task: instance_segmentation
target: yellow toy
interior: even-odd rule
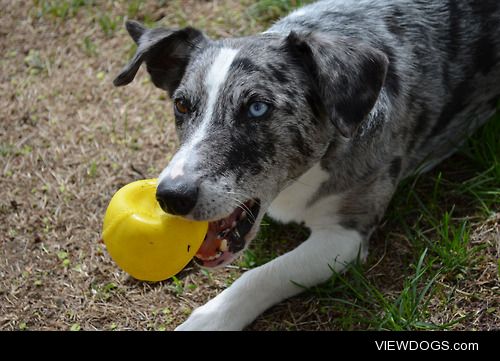
[[[208,230],[208,222],[196,222],[167,214],[161,209],[156,200],[155,195],[157,183],[156,179],[135,181],[123,187],[113,196],[107,209],[104,220],[102,237],[109,253],[118,266],[136,279],[148,281],[158,281],[166,279],[181,271],[194,256],[201,245]]]

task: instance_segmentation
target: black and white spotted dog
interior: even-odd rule
[[[330,267],[340,271],[360,254],[366,258],[368,238],[382,217],[399,181],[412,173],[429,169],[454,152],[464,139],[493,114],[500,95],[500,0],[328,0],[309,5],[292,13],[265,32],[254,36],[213,41],[196,29],[148,29],[135,22],[127,22],[127,30],[138,45],[137,53],[114,82],[118,86],[130,83],[144,61],[156,87],[167,90],[173,100],[180,148],[159,179],[157,198],[164,211],[193,219],[210,221],[209,231],[197,257],[202,266],[213,267],[227,264],[240,254],[254,237],[265,212],[278,220],[302,222],[311,230],[310,237],[294,250],[245,273],[226,290],[193,313],[177,330],[241,330],[271,305],[302,291],[298,285],[312,286],[327,280],[332,274]]]

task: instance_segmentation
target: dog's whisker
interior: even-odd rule
[[[233,199],[236,203],[236,207],[234,208],[239,208],[246,212],[247,216],[250,217],[253,222],[257,221],[256,220],[255,216],[249,207],[244,203],[238,200],[233,198]]]
[[[256,219],[251,210],[246,204],[234,198],[232,198],[236,203],[236,207],[241,209],[246,212],[246,213],[252,220],[254,223],[256,220]]]
[[[241,192],[229,191],[227,191],[226,194],[227,194],[233,199],[238,201],[239,202],[244,202],[252,198],[251,196]]]

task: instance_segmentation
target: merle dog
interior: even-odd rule
[[[166,212],[197,220],[210,220],[209,231],[196,257],[203,267],[215,267],[229,263],[243,251],[254,237],[265,212],[282,222],[301,222],[311,229],[310,237],[294,250],[244,274],[222,293],[195,311],[178,330],[227,330],[242,329],[270,306],[301,291],[301,286],[312,286],[327,280],[332,274],[331,268],[340,271],[359,256],[366,257],[368,239],[382,217],[399,181],[410,174],[429,169],[453,153],[466,137],[493,114],[500,95],[500,2],[496,0],[329,0],[316,3],[295,11],[259,35],[213,41],[192,27],[175,30],[163,28],[147,29],[137,22],[127,21],[127,29],[138,46],[136,54],[115,80],[117,87],[130,83],[144,61],[154,85],[167,91],[173,100],[180,148],[159,179],[156,198]]]

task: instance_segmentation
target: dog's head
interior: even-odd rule
[[[114,85],[121,86],[131,82],[144,61],[154,84],[169,93],[173,101],[180,148],[158,179],[157,198],[164,211],[193,219],[210,221],[208,234],[197,256],[203,266],[212,267],[230,262],[244,249],[255,235],[264,213],[278,193],[322,158],[332,141],[353,136],[375,103],[384,80],[388,62],[385,55],[371,47],[344,39],[327,39],[317,34],[262,34],[252,37],[212,41],[199,31],[192,28],[173,30],[163,28],[147,29],[137,22],[127,22],[127,29],[138,46],[136,54],[115,80]]]

